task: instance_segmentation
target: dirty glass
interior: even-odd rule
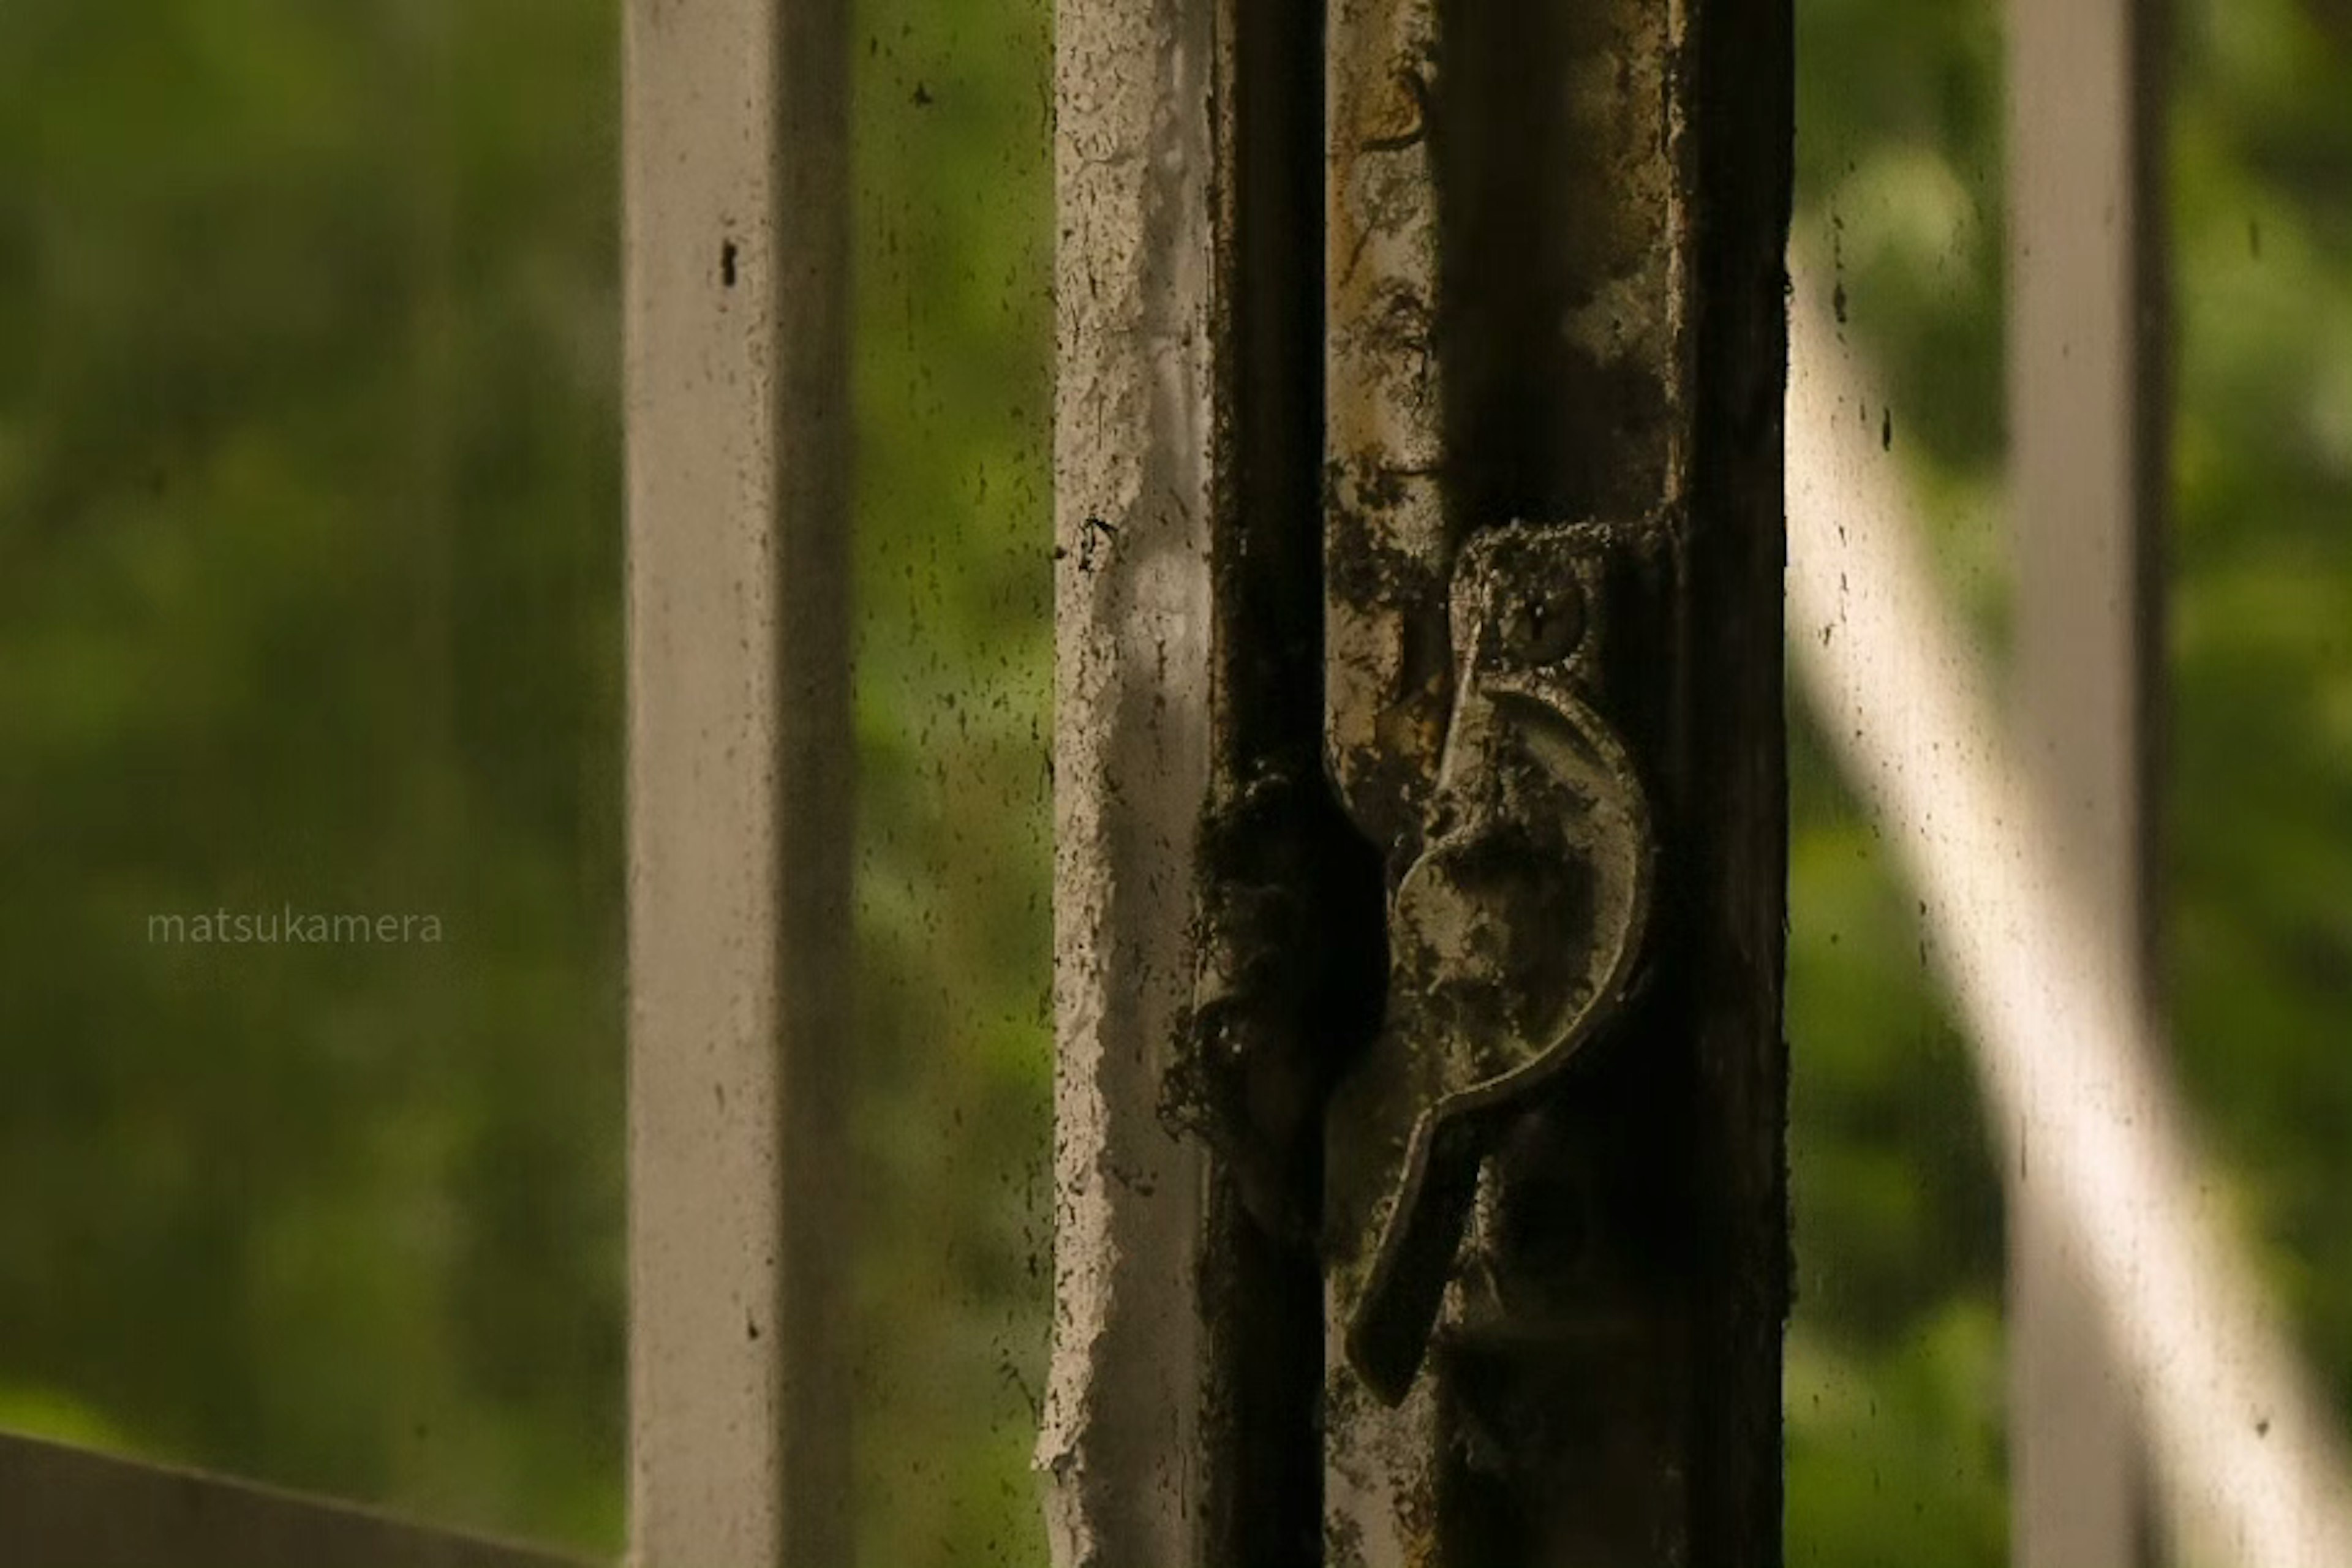
[[[852,1075],[854,1407],[858,1561],[871,1568],[1012,1568],[1045,1563],[1044,1524],[1030,1469],[1050,1311],[1050,877],[1052,273],[1051,4],[862,0],[853,8],[856,456],[859,1027]]]
[[[270,0],[22,0],[0,8],[0,1426],[278,1482],[609,1553],[622,1544],[624,1394],[618,6],[583,0],[415,0],[326,8]],[[891,1566],[1042,1560],[1028,1463],[1047,1312],[1049,489],[1050,9],[870,1],[855,8],[859,829],[851,1176],[841,1200],[852,1268],[861,1560]]]
[[[1788,1551],[1791,1563],[1851,1568],[1885,1562],[1891,1541],[1923,1568],[1987,1568],[2008,1560],[2003,1430],[2001,1193],[1966,1046],[1931,965],[1912,893],[1902,884],[1883,829],[1860,808],[1792,686],[1789,1034],[1797,1303],[1787,1348]],[[2001,639],[2006,541],[1998,511],[2002,449],[2002,109],[2000,7],[1988,0],[1916,7],[1798,0],[1798,190],[1790,247],[1797,307],[1826,314],[1838,340],[1874,356],[1885,390],[1876,423],[1906,481],[1921,489],[1941,582],[1989,651]]]
[[[0,15],[0,1426],[596,1548],[619,1539],[622,1070],[616,32],[608,6],[508,0],[315,6],[280,0],[10,0]]]
[[[275,0],[12,0],[0,10],[0,1425],[612,1552],[623,1511],[617,15],[587,0],[416,0],[323,8]],[[1044,1561],[1029,1449],[1047,1318],[1050,7],[863,0],[855,7],[859,953],[849,1194],[860,1561],[887,1567]],[[2169,1049],[2234,1208],[2331,1410],[2352,1412],[2352,19],[2317,0],[2179,0],[2165,186],[2176,317],[2160,879]],[[1790,1044],[1800,1304],[1790,1343],[1790,1560],[1821,1568],[1985,1568],[2006,1560],[2000,1188],[1963,1037],[1894,858],[1800,709],[1793,772]],[[1881,388],[1867,413],[1989,670],[2005,644],[2001,31],[1991,0],[1800,0],[1797,288]]]
[[[2340,110],[2352,89],[2352,26],[2340,7],[2271,0],[2179,0],[2163,52],[2171,100],[2160,153],[2175,337],[2160,405],[2172,422],[2158,734],[2156,990],[2165,1022],[2164,1064],[2181,1084],[2209,1163],[2200,1178],[2234,1218],[2265,1296],[2294,1327],[2306,1377],[2340,1433],[2352,1416],[2352,1058],[2343,1047],[2352,1001],[2352,551],[2342,526],[2352,500],[2347,333],[2352,331],[2352,139]],[[1791,986],[1792,1152],[1799,1291],[1787,1375],[1790,1561],[1826,1568],[1900,1561],[1933,1568],[1988,1568],[2009,1561],[2001,1186],[1974,1062],[1891,840],[1838,773],[1818,717],[1792,738]],[[1799,306],[1832,323],[1840,364],[1867,372],[1860,414],[1997,690],[2009,641],[2002,319],[2006,292],[2001,8],[1979,0],[1910,7],[1800,0],[1799,187],[1791,255]]]

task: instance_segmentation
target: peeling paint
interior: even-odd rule
[[[1208,5],[1194,0],[1097,0],[1063,7],[1057,24],[1057,258],[1055,891],[1055,1323],[1037,1456],[1056,1568],[1173,1568],[1197,1561],[1191,1496],[1201,1393],[1192,1283],[1201,1208],[1200,1158],[1159,1120],[1159,1082],[1192,975],[1185,939],[1195,826],[1205,795],[1210,453]]]

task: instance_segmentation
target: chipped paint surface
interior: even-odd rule
[[[1328,47],[1327,738],[1329,772],[1351,816],[1388,857],[1392,962],[1387,1030],[1335,1098],[1328,1121],[1326,1558],[1336,1568],[1398,1568],[1459,1560],[1468,1536],[1440,1497],[1477,1426],[1444,1394],[1444,1342],[1470,1318],[1513,1334],[1482,1279],[1499,1192],[1466,1113],[1494,1121],[1620,1012],[1644,936],[1653,842],[1643,776],[1672,763],[1679,580],[1693,412],[1684,6],[1679,0],[1601,0],[1570,9],[1434,0],[1332,0]],[[1501,709],[1478,669],[1487,620],[1454,590],[1475,578],[1492,595],[1570,592],[1586,571],[1593,616],[1622,609],[1635,635],[1566,688]],[[1475,824],[1481,793],[1512,799],[1516,851]],[[1489,1433],[1516,1473],[1537,1476],[1543,1444],[1507,1429]],[[1542,1012],[1549,1027],[1481,1029],[1461,1009],[1480,999],[1496,1017]],[[1673,1490],[1643,1488],[1597,1511],[1632,1521]],[[1431,1311],[1438,1313],[1436,1367],[1415,1373]],[[1615,704],[1630,700],[1635,724],[1621,744]],[[1651,564],[1630,574],[1601,561],[1631,552]],[[1597,1486],[1555,1485],[1551,1509]],[[1461,1112],[1439,1152],[1441,1104]],[[1559,875],[1528,879],[1530,860],[1559,862]],[[1506,874],[1464,880],[1474,862]]]
[[[1686,329],[1688,220],[1683,142],[1686,87],[1677,80],[1686,18],[1682,0],[1616,0],[1587,8],[1591,31],[1567,72],[1572,133],[1589,153],[1587,196],[1579,212],[1595,218],[1574,270],[1578,296],[1564,303],[1559,329],[1598,382],[1630,387],[1619,409],[1593,411],[1614,446],[1610,483],[1617,509],[1677,510],[1686,499],[1692,350]]]
[[[1381,1403],[1356,1377],[1335,1334],[1328,1342],[1325,1568],[1433,1568],[1439,1561],[1434,1451],[1443,1431],[1433,1384],[1424,1379],[1395,1407]],[[1335,1292],[1328,1307],[1336,1322],[1342,1309]]]
[[[1334,0],[1328,23],[1327,358],[1327,675],[1329,769],[1349,809],[1378,842],[1394,845],[1416,831],[1420,802],[1435,773],[1445,718],[1444,586],[1452,542],[1440,480],[1444,414],[1437,369],[1438,227],[1432,117],[1439,88],[1433,0]]]
[[[1057,20],[1057,337],[1055,848],[1055,1325],[1038,1457],[1056,1568],[1174,1568],[1195,1561],[1194,1454],[1201,1420],[1200,1331],[1193,1286],[1201,1214],[1201,1159],[1159,1120],[1160,1083],[1192,974],[1186,938],[1195,838],[1208,774],[1209,275],[1210,14],[1198,0],[1092,0],[1063,6]]]
[[[1066,0],[1060,16],[1058,543],[1056,1337],[1041,1445],[1056,1563],[1177,1568],[1238,1559],[1210,1525],[1250,1436],[1313,1459],[1315,1437],[1235,1415],[1232,1371],[1280,1339],[1236,1335],[1233,1237],[1290,1231],[1279,1136],[1253,1187],[1246,1136],[1321,1090],[1309,1070],[1238,1093],[1215,1154],[1181,1141],[1155,1115],[1172,1082],[1202,1112],[1216,1096],[1181,1070],[1189,1000],[1202,1063],[1273,1053],[1299,978],[1263,973],[1276,917],[1307,812],[1252,810],[1252,786],[1312,797],[1315,686],[1329,781],[1351,821],[1384,857],[1390,936],[1406,938],[1391,1022],[1467,1007],[1517,1019],[1512,1050],[1471,1049],[1472,1088],[1511,1076],[1601,991],[1624,992],[1654,834],[1693,810],[1736,826],[1655,870],[1708,946],[1677,939],[1675,985],[1642,992],[1633,1048],[1503,1128],[1440,1280],[1433,1373],[1374,1384],[1345,1354],[1347,1310],[1375,1262],[1361,1155],[1404,1136],[1445,1077],[1411,1048],[1376,1050],[1324,1123],[1323,1558],[1328,1568],[1761,1563],[1758,1510],[1778,1495],[1748,1462],[1776,1408],[1778,785],[1756,760],[1779,757],[1774,434],[1768,274],[1784,237],[1786,147],[1717,161],[1765,185],[1712,240],[1693,228],[1695,87],[1683,5],[1654,0],[1330,0],[1324,61],[1323,661],[1303,665],[1303,705],[1268,697],[1255,626],[1297,623],[1250,595],[1307,567],[1252,576],[1313,498],[1265,477],[1290,458],[1289,402],[1248,395],[1288,374],[1249,353],[1285,333],[1288,276],[1234,236],[1289,233],[1240,195],[1274,122],[1234,114],[1238,0]],[[1612,654],[1566,689],[1509,692],[1475,663],[1497,584],[1551,586],[1585,571]],[[1481,838],[1402,901],[1410,871],[1492,796],[1500,816],[1558,816],[1531,843],[1589,869],[1526,882]],[[1741,38],[1785,37],[1785,13],[1766,5],[1717,23],[1706,76],[1731,121],[1786,129],[1775,56],[1752,97],[1729,93]],[[1694,371],[1700,262],[1727,274],[1724,366],[1703,389]],[[1512,558],[1509,538],[1564,539],[1612,535],[1589,559]],[[1667,1167],[1722,1143],[1720,1205]],[[1692,655],[1684,595],[1712,605],[1712,643]],[[1517,598],[1493,623],[1550,647]],[[1315,1276],[1306,1262],[1300,1355],[1311,1367]],[[1616,530],[1660,542],[1628,571]],[[1718,732],[1690,738],[1699,691]],[[1700,1235],[1738,1241],[1702,1260]]]
[[[1328,773],[1349,812],[1393,865],[1417,849],[1422,805],[1435,779],[1446,721],[1445,582],[1452,544],[1441,480],[1444,412],[1437,370],[1438,220],[1431,117],[1439,86],[1434,0],[1333,0],[1327,21],[1326,740]],[[1326,1193],[1343,1210],[1327,1228],[1325,1558],[1328,1568],[1414,1568],[1435,1561],[1437,1406],[1427,1383],[1393,1408],[1366,1389],[1347,1354],[1344,1325],[1372,1262],[1359,1225],[1349,1223],[1344,1170]]]

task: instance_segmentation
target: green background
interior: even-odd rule
[[[617,14],[585,0],[0,0],[0,1423],[607,1550],[621,1541],[622,1384]],[[878,1568],[1043,1562],[1027,1462],[1046,1327],[1051,15],[1040,1],[861,0],[856,19],[861,982],[852,1184],[835,1198],[855,1237],[861,1561]],[[2168,175],[2178,326],[2163,889],[2175,1051],[2232,1196],[2339,1412],[2352,1407],[2352,8],[2336,0],[2196,0],[2176,16]],[[1988,1568],[2004,1557],[2000,1202],[1964,1047],[1934,985],[1909,895],[1810,734],[1795,747],[1791,1016],[1800,1304],[1790,1349],[1790,1561],[1801,1568]],[[1996,650],[2003,594],[2000,18],[1986,0],[1801,0],[1799,249],[1843,288],[1849,334],[1885,378],[1897,456],[1927,507],[1952,594]],[[405,946],[208,946],[150,942],[151,914],[299,910],[436,914],[446,940]]]

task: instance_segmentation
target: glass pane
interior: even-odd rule
[[[2220,1156],[2232,1212],[2259,1242],[2261,1277],[2300,1332],[2308,1371],[2338,1433],[2352,1433],[2352,12],[2286,0],[2183,0],[2179,6],[2170,199],[2177,288],[2176,437],[2164,884],[2177,1067]]]
[[[2336,8],[2279,0],[2186,0],[2170,10],[2170,121],[2162,142],[2175,341],[2164,397],[2173,423],[2158,814],[2160,1069],[2179,1081],[2210,1163],[2203,1174],[2238,1225],[2260,1287],[2297,1333],[2306,1376],[2340,1432],[2352,1427],[2352,1058],[2343,1047],[2352,1000],[2352,219],[2342,198],[2352,166],[2352,27]],[[1972,1058],[1890,843],[1856,806],[1816,724],[1796,743],[1790,1012],[1799,1300],[1788,1368],[1790,1560],[1832,1568],[1887,1561],[1988,1568],[2009,1562],[2001,1192]],[[1998,681],[2009,639],[2002,329],[2005,257],[2001,10],[1989,0],[1906,9],[1844,0],[1800,0],[1800,191],[1793,248],[1801,303],[1819,300],[1843,345],[1884,391],[1857,397],[1984,665]]]
[[[858,1561],[874,1568],[1042,1564],[1044,1527],[1030,1465],[1050,1314],[1050,819],[1052,274],[1051,5],[861,0],[855,12],[858,416],[859,1036],[854,1087],[858,1249],[854,1288]]]
[[[609,5],[536,0],[420,0],[329,7],[273,0],[11,0],[0,12],[0,1424],[601,1548],[618,1542],[622,1428],[616,31]]]
[[[1967,1044],[1939,986],[1913,896],[1881,831],[1862,809],[1797,692],[1792,689],[1790,954],[1791,1150],[1799,1295],[1787,1352],[1788,1552],[1790,1563],[1852,1568],[1885,1562],[1891,1541],[1919,1568],[1991,1568],[2009,1560],[2002,1441],[2002,1199]],[[2007,538],[2001,519],[2003,167],[2000,10],[1987,0],[1923,8],[1799,0],[1799,189],[1791,247],[1801,306],[1825,313],[1834,335],[1878,376],[1848,400],[1919,500],[1915,511],[1947,590],[1989,658],[2004,644]]]

